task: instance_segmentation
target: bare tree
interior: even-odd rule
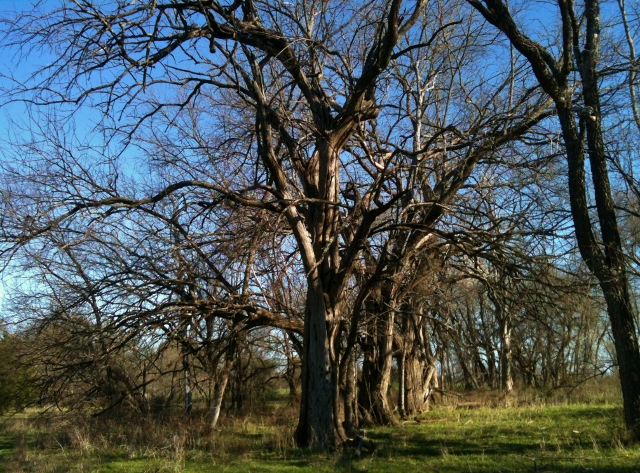
[[[266,179],[256,182],[251,193],[269,196],[268,200],[249,196],[249,188],[222,186],[192,178],[172,183],[146,202],[158,202],[182,188],[207,189],[231,201],[281,214],[288,223],[307,275],[302,394],[298,442],[329,448],[345,439],[334,413],[337,358],[330,347],[340,320],[343,289],[354,266],[355,259],[374,222],[399,196],[381,197],[381,184],[386,178],[385,152],[373,157],[377,171],[352,219],[355,231],[342,256],[338,253],[341,151],[364,120],[370,120],[379,114],[375,84],[390,62],[399,40],[411,31],[426,3],[420,0],[407,7],[400,1],[355,7],[343,5],[345,22],[336,30],[335,17],[327,14],[328,5],[311,2],[305,4],[241,2],[226,5],[216,2],[113,5],[96,6],[91,2],[77,1],[42,15],[26,15],[8,28],[21,32],[20,44],[71,44],[51,66],[41,71],[49,77],[31,89],[33,100],[43,102],[97,101],[107,113],[115,109],[134,111],[136,102],[146,109],[136,115],[128,132],[133,134],[143,119],[171,106],[196,100],[206,88],[233,92],[249,111],[248,120],[254,126],[252,147]],[[84,198],[55,216],[46,211],[31,228],[7,236],[16,243],[27,241],[91,208],[111,207],[124,202],[118,197],[88,199]],[[165,88],[169,83],[186,89],[185,99],[172,103],[140,100],[148,90]],[[96,83],[93,73],[107,72],[113,79]],[[63,87],[56,86],[67,71],[76,76]],[[191,64],[186,68],[177,64],[184,61]],[[323,77],[330,79],[328,88]]]
[[[500,0],[469,1],[488,21],[504,33],[515,49],[527,59],[540,85],[554,101],[562,132],[568,164],[568,179],[571,208],[579,249],[584,261],[600,283],[607,305],[616,347],[624,404],[625,422],[633,439],[640,440],[640,372],[636,369],[640,364],[640,352],[626,270],[626,263],[620,236],[608,172],[603,126],[599,67],[601,36],[601,22],[600,1],[587,0],[580,12],[572,1],[557,1],[562,29],[561,43],[557,53],[528,37],[514,19],[506,3]],[[588,207],[585,162],[585,157],[589,159],[593,192],[597,211],[597,227],[592,221]],[[575,72],[580,81],[573,81]]]
[[[109,145],[128,146],[128,152],[110,157],[103,150],[89,166],[71,152],[64,139],[53,144],[61,159],[39,155],[3,165],[3,256],[32,261],[46,274],[63,248],[83,249],[97,262],[108,256],[106,287],[97,285],[98,268],[86,281],[87,294],[113,295],[110,313],[116,326],[128,320],[181,345],[186,375],[197,363],[215,378],[212,420],[218,418],[226,386],[241,369],[236,363],[246,334],[257,327],[272,326],[284,331],[301,357],[302,386],[297,442],[330,450],[347,438],[341,420],[341,385],[344,392],[345,416],[353,419],[358,335],[365,326],[376,357],[369,380],[379,422],[393,422],[394,416],[387,394],[397,334],[407,332],[407,350],[419,343],[425,357],[422,364],[406,356],[415,395],[409,410],[420,410],[418,399],[432,386],[436,358],[426,325],[431,309],[414,294],[437,251],[427,243],[433,235],[445,233],[438,227],[478,167],[517,153],[519,145],[549,114],[549,103],[520,61],[513,58],[490,77],[480,74],[482,57],[497,44],[463,2],[389,1],[344,3],[264,1],[95,2],[76,0],[47,12],[47,3],[5,24],[10,43],[26,52],[54,47],[55,59],[26,82],[18,82],[4,97],[67,110],[78,104],[97,108],[104,115],[99,128]],[[127,165],[118,165],[135,147],[148,182],[128,177]],[[453,216],[449,222],[449,244],[462,246]],[[290,281],[303,282],[304,301],[293,300]],[[51,235],[61,238],[54,250]],[[41,151],[34,141],[30,151]]]

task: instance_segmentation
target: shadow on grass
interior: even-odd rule
[[[491,436],[476,436],[473,440],[457,439],[431,439],[425,434],[411,434],[404,438],[390,433],[375,433],[370,436],[373,441],[379,444],[379,453],[389,450],[396,456],[429,457],[439,457],[444,454],[467,455],[523,455],[539,449],[539,444],[532,442],[528,443],[508,442],[494,442]]]

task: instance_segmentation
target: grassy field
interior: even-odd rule
[[[139,419],[126,423],[121,419],[84,419],[76,416],[16,417],[4,419],[0,428],[0,471],[15,473],[24,472],[212,472],[389,472],[395,473],[424,472],[640,472],[640,447],[625,445],[620,406],[601,404],[577,404],[573,405],[476,409],[472,410],[436,409],[422,416],[419,422],[406,422],[399,427],[370,429],[368,436],[376,445],[376,451],[356,459],[351,448],[330,455],[297,449],[291,444],[295,420],[292,412],[276,411],[269,415],[239,419],[225,418],[220,431],[208,435],[197,422],[172,419],[159,420]]]

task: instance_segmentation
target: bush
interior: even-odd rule
[[[38,400],[35,394],[35,377],[29,367],[21,364],[19,353],[22,342],[19,337],[5,332],[0,332],[0,413],[4,413],[8,411],[16,411],[33,404]]]

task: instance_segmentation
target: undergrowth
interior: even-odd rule
[[[377,447],[374,453],[357,458],[350,448],[327,454],[296,448],[293,441],[296,418],[295,409],[277,406],[246,416],[227,416],[222,418],[219,429],[213,432],[207,429],[204,415],[131,416],[123,413],[95,418],[74,414],[23,415],[4,419],[0,427],[0,471],[15,473],[74,472],[206,472],[215,471],[238,472],[271,472],[276,471],[315,472],[333,471],[356,472],[514,472],[640,472],[640,447],[626,444],[620,406],[605,399],[559,398],[556,404],[548,404],[548,396],[539,393],[534,396],[514,398],[508,407],[491,407],[499,397],[479,408],[461,410],[462,403],[451,400],[416,418],[402,422],[399,427],[381,427],[368,429],[368,437]]]

